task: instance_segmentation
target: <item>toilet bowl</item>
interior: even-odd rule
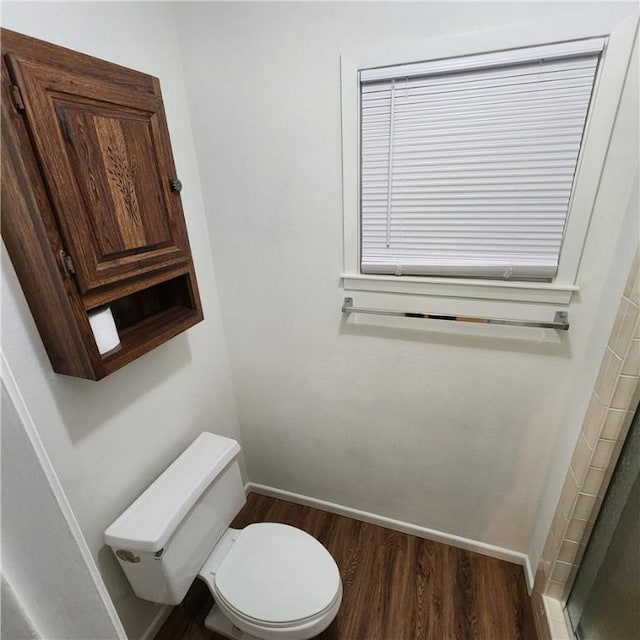
[[[231,529],[225,535],[233,539],[229,552],[218,554],[213,553],[198,574],[208,585],[216,604],[205,622],[205,626],[220,633],[227,631],[225,619],[245,634],[245,638],[304,640],[318,635],[330,624],[337,614],[342,599],[342,585],[338,568],[327,550],[312,536],[291,526],[274,523],[251,524],[240,531]],[[222,540],[223,549],[227,544]]]
[[[330,554],[314,537],[299,529],[281,523],[256,523],[239,530],[230,528],[231,522],[246,501],[236,457],[241,449],[234,440],[203,432],[169,467],[105,532],[105,540],[113,550],[136,594],[143,599],[166,604],[179,604],[196,577],[205,581],[216,602],[206,619],[205,626],[228,638],[239,640],[307,640],[321,633],[336,617],[342,598],[342,584],[338,567]]]

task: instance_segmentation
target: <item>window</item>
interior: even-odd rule
[[[603,39],[596,39],[415,64],[369,69],[360,71],[361,193],[361,267],[362,273],[429,275],[551,280],[556,273],[573,180]]]
[[[342,57],[343,185],[344,210],[344,270],[342,277],[345,290],[463,297],[540,303],[568,303],[577,289],[576,277],[637,26],[635,17],[612,16],[608,21],[600,16],[575,25],[544,23],[516,29],[473,34],[357,51]]]

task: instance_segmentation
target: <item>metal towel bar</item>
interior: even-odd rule
[[[458,321],[463,322],[508,325],[541,328],[547,328],[568,331],[570,326],[568,319],[568,313],[565,311],[556,311],[553,322],[514,320],[510,319],[488,318],[454,315],[456,316],[418,312],[404,312],[371,308],[353,307],[353,298],[345,296],[342,308],[342,312],[346,314],[355,313],[400,317],[432,319],[437,320]]]

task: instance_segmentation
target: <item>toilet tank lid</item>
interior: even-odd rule
[[[235,440],[210,433],[204,432],[132,503],[125,512],[105,530],[105,542],[113,548],[124,548],[134,550],[156,552],[162,549],[183,519],[212,481],[239,454],[240,446]]]

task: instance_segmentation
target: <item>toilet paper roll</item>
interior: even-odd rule
[[[88,313],[90,324],[100,354],[103,354],[119,346],[120,342],[119,336],[110,307],[106,306],[93,310]]]

